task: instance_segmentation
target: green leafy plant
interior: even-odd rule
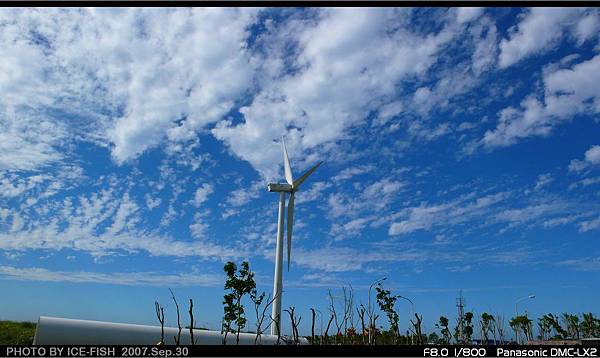
[[[473,328],[472,320],[474,316],[472,312],[466,312],[464,318],[462,329],[463,331],[462,333],[463,343],[470,344],[471,342],[472,337],[474,329]]]
[[[243,297],[257,287],[254,278],[254,274],[250,269],[248,261],[244,261],[241,265],[241,268],[238,272],[235,263],[231,262],[227,262],[224,267],[227,279],[224,287],[227,293],[224,296],[223,305],[224,303],[224,314],[222,328],[224,333],[223,344],[226,344],[227,334],[232,331],[232,324],[235,323],[236,327],[236,343],[239,344],[239,336],[241,331],[245,326],[247,321],[245,317],[244,307],[242,303]]]
[[[484,342],[484,344],[488,344],[489,338],[490,340],[489,334],[493,332],[495,336],[495,334],[494,329],[494,317],[490,314],[489,314],[485,312],[481,314],[479,324],[480,324],[481,332],[481,337]]]
[[[399,317],[398,313],[394,309],[395,304],[399,296],[392,295],[390,290],[384,289],[381,282],[379,282],[376,287],[376,291],[377,293],[376,297],[380,310],[384,312],[386,315],[390,324],[390,330],[394,337],[394,340],[397,341],[399,334]]]
[[[35,333],[36,324],[31,322],[20,322],[4,321],[0,321],[0,345],[32,345]]]
[[[440,332],[442,335],[442,340],[443,344],[449,344],[452,337],[451,334],[449,327],[449,319],[444,316],[440,316],[439,321],[440,322],[435,325],[439,330],[440,328]]]
[[[521,341],[525,341],[533,339],[532,324],[532,320],[525,315],[520,315],[512,318],[509,322],[510,327],[515,331],[515,335],[517,343]],[[520,339],[520,333],[524,336],[523,340]]]
[[[583,318],[581,324],[581,331],[584,338],[600,337],[600,319],[594,317],[593,313],[589,312],[590,313],[583,313]]]

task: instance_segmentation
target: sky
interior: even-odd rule
[[[417,312],[423,314],[424,331],[431,332],[440,315],[456,318],[455,300],[461,289],[469,311],[515,315],[516,301],[531,294],[536,298],[520,301],[518,309],[536,317],[549,312],[600,312],[600,86],[600,11],[596,8],[276,8],[0,9],[0,319],[36,321],[39,315],[157,325],[154,300],[164,305],[167,325],[177,325],[168,287],[172,289],[183,306],[192,297],[199,326],[220,329],[225,262],[249,260],[260,291],[272,292],[278,194],[267,192],[266,183],[284,181],[280,140],[285,137],[295,178],[319,161],[325,161],[297,192],[291,270],[284,270],[283,308],[295,306],[302,318],[301,331],[309,332],[311,306],[328,319],[328,289],[340,308],[343,286],[353,286],[355,304],[367,303],[369,285],[385,276],[385,287],[413,301]],[[406,329],[411,308],[407,301],[399,299],[400,327]],[[252,325],[254,310],[246,308]]]

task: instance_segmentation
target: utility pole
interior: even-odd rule
[[[460,341],[456,343],[461,343],[463,340],[463,331],[464,311],[465,301],[462,295],[462,290],[461,288],[459,295],[459,296],[456,300],[456,304],[458,311],[458,327],[457,325],[458,333],[457,340]]]

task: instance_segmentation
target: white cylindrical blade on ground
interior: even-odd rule
[[[38,321],[33,345],[156,345],[161,339],[161,327],[142,325],[58,318],[41,316]],[[224,335],[219,331],[194,329],[194,341],[199,345],[221,345]],[[178,334],[178,328],[170,327],[164,327],[164,343],[168,345],[175,345],[175,338]],[[240,345],[255,345],[256,334],[246,333],[240,333]],[[277,336],[263,334],[260,338],[261,345],[277,345]],[[181,332],[181,344],[187,345],[191,343],[189,329],[184,327]],[[227,337],[227,345],[236,345],[236,334],[229,333]],[[308,344],[307,339],[301,338],[301,344]],[[280,343],[287,344],[290,338]]]

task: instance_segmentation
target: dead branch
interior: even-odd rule
[[[178,303],[172,290],[169,288],[171,295],[176,307],[177,317],[178,331],[178,335],[174,337],[176,345],[180,345],[180,340],[182,328],[180,322],[180,313]]]
[[[331,318],[330,318],[325,331],[324,336],[325,340],[325,344],[328,344],[328,332],[331,324],[334,319],[334,315],[332,314]]]
[[[423,315],[419,316],[415,313],[416,322],[415,322],[411,319],[410,321],[414,328],[413,334],[417,337],[417,344],[422,344],[422,333],[421,328],[422,320],[422,316]]]
[[[362,330],[361,331],[362,343],[364,346],[365,342],[365,324],[364,317],[366,310],[363,304],[361,303],[360,307],[360,311],[358,307],[357,310],[357,312],[359,316],[361,322],[361,326]]]
[[[314,341],[315,337],[315,332],[314,330],[316,313],[314,309],[312,308],[310,308],[312,314],[311,333],[311,344],[315,345]]]
[[[194,339],[193,332],[194,324],[195,324],[194,320],[193,311],[193,301],[191,298],[189,299],[190,303],[189,313],[190,319],[190,324],[189,328],[190,334],[190,339],[191,345],[194,345],[196,343]]]
[[[334,339],[334,343],[337,344],[337,337],[341,332],[341,325],[338,321],[337,313],[335,308],[334,299],[330,289],[328,289],[328,295],[330,300],[330,304],[329,309],[333,316],[335,325],[337,329],[336,335],[335,335]]]
[[[291,305],[289,310],[287,309],[283,311],[287,312],[289,314],[292,326],[292,337],[294,344],[298,345],[299,344],[299,340],[298,325],[300,324],[301,318],[296,319],[295,314],[295,307]]]
[[[158,319],[161,324],[161,339],[159,343],[160,345],[164,345],[164,308],[157,302],[159,301],[155,301],[155,305],[156,313]]]
[[[264,296],[264,292],[262,295],[257,298],[250,296],[255,305],[255,310],[257,317],[256,326],[257,330],[254,345],[260,344],[261,340],[261,335],[263,334],[262,325],[266,317],[266,313],[268,309],[273,303],[278,296],[278,294],[271,299],[270,293],[267,298],[267,302],[260,313],[259,313],[262,302]],[[268,325],[264,329],[266,330],[271,326],[272,322],[270,321]]]

